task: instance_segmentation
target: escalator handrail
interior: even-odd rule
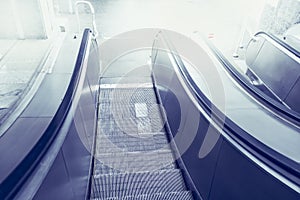
[[[281,174],[289,180],[299,185],[300,169],[298,163],[279,153],[274,150],[255,138],[240,127],[231,120],[224,115],[219,109],[215,107],[212,110],[212,103],[205,95],[200,89],[189,74],[176,50],[170,41],[166,37],[163,32],[160,32],[161,37],[165,42],[167,44],[167,48],[172,55],[176,63],[180,73],[184,79],[185,83],[197,98],[199,105],[203,108],[207,115],[211,117],[216,123],[218,125],[223,124],[222,130],[245,149],[246,149],[273,169]],[[225,65],[228,62],[221,62]]]
[[[67,89],[64,97],[59,107],[47,128],[31,150],[19,164],[6,178],[1,184],[0,197],[4,199],[12,199],[30,176],[49,148],[53,143],[53,142],[60,131],[60,129],[63,125],[67,115],[73,103],[73,100],[76,93],[78,84],[81,77],[81,73],[83,70],[83,63],[85,58],[88,45],[92,37],[90,29],[85,29],[81,42],[79,52],[77,56],[76,63]]]

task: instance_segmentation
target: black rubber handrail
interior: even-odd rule
[[[199,104],[210,117],[219,125],[223,125],[222,129],[227,134],[244,148],[246,149],[273,169],[278,172],[291,181],[299,185],[300,183],[300,167],[298,163],[279,153],[255,138],[250,134],[244,130],[231,120],[224,115],[220,110],[215,107],[212,109],[213,104],[205,95],[200,89],[189,74],[180,57],[176,50],[170,41],[167,40],[166,36],[160,33],[175,61],[180,72],[186,83],[189,88],[197,98]],[[216,53],[216,49],[210,43],[209,45],[217,56],[223,65],[228,68],[228,61],[224,62],[225,58]],[[231,65],[230,69],[234,66]]]
[[[30,151],[26,156],[20,163],[8,176],[1,184],[0,195],[0,199],[12,199],[16,194],[32,173],[47,151],[52,144],[64,122],[73,102],[74,97],[77,90],[78,83],[81,76],[83,65],[83,60],[84,60],[88,44],[91,39],[91,32],[89,29],[85,29],[74,69],[72,75],[70,82],[65,95],[58,109],[47,128],[44,132],[41,137]]]

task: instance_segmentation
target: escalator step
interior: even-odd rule
[[[136,84],[100,84],[100,91],[98,109],[98,129],[95,154],[95,160],[93,180],[91,196],[95,200],[164,200],[186,200],[193,199],[192,193],[186,190],[185,184],[180,169],[176,169],[176,164],[164,127],[165,123],[161,115],[161,105],[158,105],[152,83],[145,87],[136,87]]]
[[[106,89],[101,89],[101,85],[100,84],[100,89],[99,102],[102,103],[107,103],[112,102],[117,103],[119,102],[132,104],[133,103],[149,103],[149,104],[157,102],[157,100],[153,89],[151,88],[121,88],[123,89],[118,88]]]
[[[168,141],[166,137],[163,133],[146,133],[138,135],[141,137],[134,137],[134,136],[121,133],[117,133],[109,135],[98,135],[97,138],[97,153],[107,153],[112,152],[115,148],[119,148],[122,151],[130,152],[141,151],[152,151],[161,149],[169,147]]]
[[[118,171],[125,172],[133,172],[148,171],[152,171],[167,168],[165,167],[171,168],[169,167],[175,168],[175,162],[171,150],[162,150],[142,152],[123,152],[118,150],[118,149],[111,149],[111,152],[104,153],[100,153],[96,152],[95,158],[99,161],[95,166],[95,170],[102,171],[103,173],[102,167],[107,166]]]
[[[115,174],[127,172],[129,171],[130,172],[130,170],[126,170],[128,171],[122,169],[116,168],[111,167],[106,165],[99,165],[98,164],[97,169],[94,170],[94,174]],[[141,172],[146,172],[160,170],[168,170],[175,169],[176,167],[174,163],[172,163],[167,165],[161,166],[160,165],[159,169],[154,167],[154,166],[150,168],[150,166],[147,170],[147,168],[141,168],[136,171]],[[132,170],[131,170],[132,173],[134,171]]]
[[[98,127],[99,127],[99,131],[98,135],[112,135],[118,133],[122,133],[124,134],[137,136],[137,134],[144,134],[150,133],[165,132],[164,125],[163,121],[161,119],[157,118],[141,118],[137,119],[133,118],[128,118],[126,119],[117,119],[116,121],[112,120],[111,121],[105,120],[99,120]]]
[[[126,196],[121,198],[113,197],[108,198],[104,199],[97,198],[92,200],[193,200],[193,197],[191,192],[189,191],[181,191],[179,192],[174,192],[160,193],[146,194],[135,196]]]
[[[95,175],[94,178],[93,197],[96,198],[104,199],[112,197],[122,198],[126,196],[136,196],[146,194],[173,192],[186,190],[185,184],[182,177],[180,170],[176,169],[171,170],[162,170],[154,172],[130,173],[111,174],[101,175]]]

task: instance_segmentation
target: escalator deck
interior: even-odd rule
[[[164,121],[161,115],[160,105],[158,104],[152,83],[131,83],[127,84],[115,83],[105,84],[105,81],[101,81],[100,86],[98,118],[98,129],[97,136],[91,198],[94,199],[124,200],[153,199],[193,199],[190,191],[187,191],[180,169],[177,168],[172,151],[169,144],[164,126]]]

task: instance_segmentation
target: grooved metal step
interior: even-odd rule
[[[193,199],[191,192],[186,191],[185,183],[180,170],[176,168],[175,160],[165,132],[164,123],[161,113],[161,108],[158,104],[152,84],[145,84],[144,88],[137,84],[129,82],[125,84],[116,84],[110,79],[107,84],[100,85],[100,91],[98,109],[98,129],[96,143],[94,172],[91,197],[98,200],[140,200],[165,199],[176,200]]]
[[[134,196],[126,196],[121,198],[113,197],[108,198],[104,199],[97,198],[92,200],[193,200],[193,197],[191,192],[189,191],[178,191],[180,192],[176,192],[158,193],[146,194]]]
[[[159,169],[170,168],[175,168],[175,162],[171,150],[162,150],[143,152],[122,152],[114,149],[114,152],[104,153],[96,153],[95,158],[98,160],[98,164],[95,166],[95,170],[98,170],[104,172],[107,170],[107,167],[122,172],[131,172],[150,171],[154,171]]]
[[[108,135],[112,135],[118,133],[123,133],[129,135],[133,135],[147,133],[152,133],[163,132],[165,131],[164,126],[164,121],[158,118],[141,118],[137,119],[129,117],[125,119],[121,118],[117,118],[109,120],[99,120],[98,126],[99,128],[99,135],[103,134]]]
[[[166,192],[185,191],[186,188],[182,178],[180,170],[176,169],[171,170],[162,170],[154,172],[130,173],[111,174],[99,175],[94,175],[94,185],[93,190],[94,198],[107,199],[105,198],[113,197],[122,198],[126,196],[136,196],[144,194],[161,193]]]
[[[120,151],[132,152],[139,151],[152,151],[161,149],[169,147],[169,145],[166,137],[163,133],[159,132],[157,133],[145,133],[137,135],[139,137],[135,137],[135,135],[130,135],[122,133],[116,133],[109,135],[98,135],[97,138],[97,153],[106,153],[113,152],[114,149],[119,148]]]
[[[101,88],[101,84],[100,86],[99,104],[100,103],[119,102],[128,103],[138,103],[142,102],[145,103],[149,103],[149,104],[157,102],[157,100],[153,89],[151,88],[138,88],[140,87],[134,88],[111,88],[109,89],[105,88]]]

